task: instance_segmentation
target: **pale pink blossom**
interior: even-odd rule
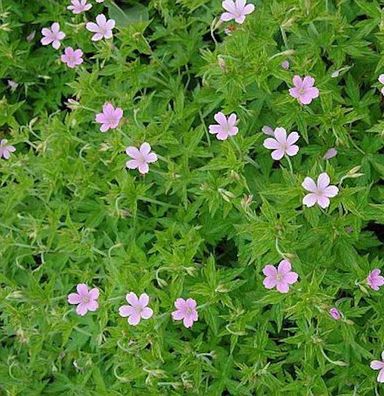
[[[271,155],[274,160],[280,160],[285,155],[289,156],[293,156],[297,154],[299,150],[298,146],[294,144],[299,138],[298,132],[293,132],[288,135],[285,129],[281,127],[277,127],[274,132],[274,138],[266,138],[263,144],[267,149],[273,150]]]
[[[313,207],[316,203],[322,208],[326,208],[329,206],[330,202],[329,198],[335,197],[339,191],[338,187],[330,184],[330,178],[326,172],[320,174],[317,180],[317,185],[312,178],[308,177],[305,178],[302,184],[305,190],[311,192],[305,196],[302,203],[308,207]]]
[[[255,7],[253,4],[246,4],[246,0],[225,0],[222,2],[222,6],[226,11],[221,16],[221,21],[229,21],[234,19],[236,23],[242,24],[245,20],[246,16],[254,11]]]
[[[113,129],[117,128],[123,115],[123,110],[118,107],[114,108],[112,104],[107,102],[103,105],[103,109],[102,113],[98,113],[95,118],[96,122],[101,124],[100,131],[105,132],[109,130],[109,129]]]
[[[128,323],[134,326],[138,325],[141,319],[149,319],[153,314],[153,310],[148,307],[149,297],[146,293],[142,293],[138,299],[137,294],[131,292],[126,295],[126,299],[129,305],[124,305],[119,308],[119,312],[120,316],[124,317],[128,317]]]
[[[284,60],[281,64],[281,67],[286,70],[288,70],[290,66],[290,64],[288,60]]]
[[[265,125],[262,128],[262,132],[267,135],[272,136],[274,136],[274,131],[272,127]]]
[[[371,369],[376,370],[380,370],[377,377],[377,382],[382,383],[384,382],[384,350],[381,355],[381,361],[375,360],[373,360],[370,364]]]
[[[378,81],[382,84],[384,84],[384,74],[381,74],[378,79]],[[384,87],[381,88],[381,92],[384,96]]]
[[[367,280],[366,278],[367,283],[373,290],[378,291],[380,287],[384,285],[384,277],[380,275],[381,271],[382,270],[375,268],[377,269],[373,269],[368,275]]]
[[[302,104],[310,104],[313,100],[319,96],[319,92],[318,88],[314,87],[315,79],[309,76],[304,77],[304,79],[297,75],[296,74],[293,78],[294,87],[289,90],[290,95],[298,100]]]
[[[77,293],[72,293],[68,295],[68,303],[77,305],[76,312],[78,315],[83,316],[89,311],[96,311],[99,306],[98,301],[99,294],[99,290],[96,288],[89,289],[86,284],[82,283],[77,285]]]
[[[172,316],[173,320],[183,320],[183,325],[187,328],[192,327],[193,323],[198,320],[198,313],[196,309],[197,304],[195,300],[191,298],[185,300],[182,298],[177,298],[174,304],[176,310],[172,312]]]
[[[325,160],[329,160],[333,158],[337,155],[337,151],[336,148],[331,148],[324,154],[323,159]]]
[[[66,34],[61,31],[60,32],[60,27],[59,23],[56,22],[51,25],[51,28],[43,28],[41,32],[44,37],[41,40],[42,45],[48,45],[52,43],[52,47],[57,50],[61,45],[60,41],[64,39],[65,35]]]
[[[68,6],[67,9],[72,11],[75,14],[79,14],[83,12],[87,11],[92,8],[92,4],[88,3],[87,4],[87,0],[71,0],[71,5]]]
[[[64,54],[61,55],[61,60],[64,64],[65,62],[69,68],[74,68],[82,63],[83,63],[83,58],[82,60],[83,53],[81,49],[77,49],[75,50],[74,51],[72,47],[68,47],[64,49]]]
[[[6,139],[2,139],[0,142],[0,158],[9,159],[11,154],[11,153],[16,151],[16,148],[13,146],[8,144],[8,142]]]
[[[149,166],[148,164],[156,162],[158,159],[157,155],[153,152],[151,152],[151,147],[148,142],[144,142],[140,147],[140,149],[136,148],[137,147],[130,146],[126,148],[126,154],[133,159],[126,161],[126,167],[129,169],[138,169],[141,174],[146,174],[149,170]]]
[[[99,14],[96,18],[96,23],[92,22],[88,22],[86,25],[86,29],[91,32],[95,33],[92,37],[92,41],[98,41],[104,38],[108,39],[112,38],[113,34],[112,35],[112,30],[115,26],[115,20],[111,19],[107,20],[104,14]]]
[[[231,136],[235,136],[238,132],[238,127],[236,126],[238,122],[237,115],[233,112],[228,118],[221,112],[217,112],[214,116],[215,121],[219,124],[209,125],[209,133],[216,134],[217,140],[225,140]]]
[[[329,312],[330,315],[333,319],[338,320],[341,318],[341,314],[339,310],[336,308],[334,307],[330,309]]]
[[[268,289],[276,288],[280,293],[287,293],[289,290],[289,286],[297,282],[298,278],[298,273],[291,271],[291,263],[287,260],[283,259],[279,264],[277,269],[272,265],[266,265],[263,270],[263,273],[266,277],[263,282],[264,286]]]

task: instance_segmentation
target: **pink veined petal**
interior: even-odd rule
[[[98,113],[97,115],[96,113],[95,121],[99,123],[107,123],[107,119],[105,115],[103,114],[105,113]]]
[[[222,131],[222,127],[223,126],[215,124],[217,125],[210,125],[209,128],[209,133],[214,134],[220,133]]]
[[[138,169],[141,174],[145,174],[149,172],[149,167],[147,163],[143,163],[138,166]]]
[[[380,275],[378,275],[375,280],[375,284],[378,286],[383,286],[384,284],[384,277]]]
[[[288,147],[285,151],[285,153],[289,156],[294,156],[298,153],[299,149],[299,146],[295,145],[292,145]]]
[[[139,300],[136,294],[132,292],[131,292],[126,295],[126,301],[133,306],[137,306],[139,304]]]
[[[171,315],[172,315],[173,320],[182,320],[184,318],[185,314],[182,310],[175,310],[177,311],[173,311]]]
[[[63,40],[65,37],[66,36],[65,33],[61,32],[58,32],[56,36],[56,39],[59,40]]]
[[[375,370],[379,370],[383,368],[384,368],[384,362],[382,361],[375,360],[370,363],[370,367]]]
[[[194,299],[190,298],[189,297],[186,301],[186,304],[188,308],[195,309],[197,304],[196,305],[196,301]]]
[[[113,116],[114,114],[115,109],[111,103],[108,102],[103,105],[103,113],[107,116]]]
[[[126,167],[129,169],[137,169],[139,167],[140,163],[136,160],[132,159],[134,160],[128,160],[126,163]]]
[[[245,15],[242,14],[241,16],[235,17],[235,22],[239,24],[245,23],[244,22],[246,18]]]
[[[43,36],[51,36],[51,32],[52,33],[50,29],[46,28],[42,28],[41,32]]]
[[[151,163],[156,162],[158,159],[157,155],[154,153],[149,153],[146,157],[146,162]]]
[[[383,96],[384,94],[384,86],[380,91],[382,94]]]
[[[384,369],[384,350],[381,354],[381,355],[383,366]]]
[[[228,10],[230,14],[234,14],[236,11],[236,7],[234,1],[230,0],[226,0],[222,2],[222,6],[227,12]]]
[[[300,91],[299,88],[293,87],[295,88],[290,88],[289,91],[290,95],[294,98],[299,98],[301,94],[300,95]]]
[[[193,321],[197,321],[198,319],[198,313],[195,309],[194,311],[191,311],[193,312],[189,315],[190,317]]]
[[[303,81],[300,76],[296,75],[295,75],[292,80],[295,87],[301,89],[303,85]]]
[[[61,45],[60,41],[56,40],[54,40],[52,44],[52,47],[55,49],[59,49]]]
[[[266,265],[263,269],[263,274],[268,277],[276,277],[277,275],[277,269],[272,265]]]
[[[308,94],[311,95],[311,96],[313,99],[318,97],[320,93],[318,88],[314,87],[312,87],[307,89]]]
[[[290,272],[292,267],[291,268],[291,263],[287,260],[283,260],[279,263],[277,271],[279,273],[277,274],[282,274],[282,275],[286,274]]]
[[[237,135],[238,131],[238,127],[234,126],[235,127],[231,127],[228,132],[229,136],[233,136]]]
[[[8,151],[11,152],[15,152],[16,150],[17,149],[13,146],[7,146]]]
[[[249,15],[250,14],[254,11],[255,7],[253,4],[249,4],[244,7],[243,12],[245,15]]]
[[[149,153],[151,150],[151,145],[150,147],[149,143],[145,142],[140,146],[140,150],[141,154],[145,156],[145,155],[149,154]]]
[[[303,204],[308,207],[311,207],[315,205],[317,201],[317,195],[313,193],[309,193],[311,194],[307,194],[303,199]]]
[[[81,301],[81,296],[80,298],[79,294],[75,293],[71,293],[69,294],[67,299],[68,303],[73,304],[79,304]]]
[[[304,94],[300,94],[300,96],[298,98],[299,102],[302,104],[306,105],[311,103],[313,99],[313,97],[310,93],[306,91]]]
[[[338,187],[332,185],[330,186],[329,186],[324,189],[324,193],[327,197],[332,198],[330,197],[334,197],[338,194],[339,190]]]
[[[105,39],[109,39],[113,37],[113,33],[112,30],[107,30],[104,34],[103,36]]]
[[[287,140],[287,134],[285,129],[280,127],[279,127],[275,129],[274,134],[276,140],[281,144],[286,144]]]
[[[244,7],[246,3],[246,0],[235,0],[235,3],[237,10],[242,10]]]
[[[119,315],[122,317],[127,317],[136,313],[136,311],[133,306],[128,305],[124,305],[120,307],[119,308]]]
[[[227,119],[223,113],[221,112],[219,112],[214,115],[214,118],[217,123],[218,122],[219,125],[226,125],[227,123]]]
[[[184,318],[183,321],[183,325],[187,328],[188,328],[192,327],[193,323],[193,321],[191,317],[189,316],[188,316]]]
[[[307,89],[313,87],[314,83],[315,83],[315,79],[313,77],[309,76],[305,76],[303,80],[303,86],[301,86],[305,89]]]
[[[383,383],[384,381],[384,368],[383,368],[379,371],[378,375],[377,380],[379,383]]]
[[[237,122],[237,115],[234,113],[232,113],[228,118],[228,124],[230,128],[235,127]]]
[[[263,280],[263,284],[267,289],[271,289],[275,287],[276,287],[277,281],[275,277],[268,276]]]
[[[224,12],[221,16],[220,19],[225,22],[229,21],[233,19],[234,19],[234,18],[233,14],[232,14],[228,12]]]
[[[10,153],[8,148],[3,148],[2,153],[2,154],[5,159],[9,159],[10,157]]]
[[[287,273],[284,277],[284,281],[288,283],[289,284],[293,284],[297,282],[298,278],[298,274],[292,271],[292,272]]]
[[[49,45],[53,40],[51,38],[47,37],[43,37],[41,40],[41,44],[44,45]]]
[[[141,319],[141,316],[139,314],[135,313],[131,315],[128,318],[128,322],[129,324],[134,326],[138,325]]]
[[[77,290],[78,294],[82,297],[83,296],[88,296],[88,286],[86,284],[82,283],[77,285]]]
[[[140,157],[140,153],[138,149],[137,148],[133,146],[130,146],[126,148],[126,154],[133,158],[134,159],[136,159]]]
[[[59,23],[56,22],[52,24],[51,27],[52,32],[56,33],[59,32],[60,28],[60,27]]]
[[[99,27],[96,23],[92,22],[88,22],[86,25],[86,29],[91,32],[99,32]]]
[[[384,84],[384,74],[381,74],[378,79],[379,82],[383,84]]]
[[[141,317],[144,319],[149,319],[153,314],[153,310],[151,308],[147,307],[146,307],[142,310],[141,315]]]
[[[113,19],[109,19],[106,23],[106,29],[111,30],[115,27],[115,20]]]
[[[324,209],[328,207],[330,203],[330,201],[328,197],[323,196],[319,196],[317,200],[318,205],[322,208]]]
[[[88,311],[87,304],[81,303],[77,306],[76,311],[76,313],[81,316],[84,316],[87,312]]]
[[[106,23],[106,18],[104,14],[98,14],[96,18],[96,22],[100,27],[104,27]]]
[[[276,288],[280,293],[287,293],[289,290],[289,286],[287,282],[284,282],[282,281],[277,283]]]
[[[99,305],[97,301],[95,300],[93,300],[88,303],[87,304],[87,309],[90,311],[96,311],[98,309]]]
[[[146,293],[142,293],[139,298],[138,300],[140,305],[143,307],[146,307],[148,305],[149,301],[149,297]]]
[[[99,41],[103,38],[103,34],[101,33],[96,33],[92,36],[91,40],[94,41]]]
[[[262,132],[267,135],[274,136],[274,133],[273,129],[269,126],[264,126],[263,125]]]
[[[174,306],[179,310],[185,310],[186,308],[186,301],[182,298],[177,298],[174,303]]]
[[[123,114],[123,110],[121,108],[117,107],[115,110],[114,114],[116,118],[120,120],[122,118]]]
[[[268,138],[264,140],[263,146],[268,149],[279,149],[281,146],[279,142],[276,139],[272,138]]]
[[[376,277],[380,275],[381,271],[380,269],[375,269],[371,271],[371,276]]]
[[[107,132],[110,128],[110,124],[107,122],[106,122],[102,124],[100,128],[100,131],[103,132]]]
[[[89,292],[89,297],[94,300],[95,300],[99,298],[99,289],[97,288],[92,288]]]
[[[284,149],[280,149],[282,148],[275,150],[271,153],[271,157],[275,160],[279,160],[284,157],[285,153]]]
[[[292,144],[296,143],[300,136],[299,135],[297,132],[293,132],[291,133],[287,136],[286,143],[289,145],[294,145]]]
[[[326,189],[325,188],[329,186],[330,183],[330,179],[327,173],[325,172],[324,172],[320,174],[317,180],[317,185],[318,189],[322,191]]]
[[[83,55],[83,51],[80,49],[76,49],[74,52],[74,56],[78,58],[82,57]]]
[[[306,177],[303,182],[302,185],[302,187],[308,191],[313,193],[317,191],[317,186],[315,182],[312,178],[308,177]]]
[[[218,140],[225,140],[227,139],[229,135],[227,131],[220,130],[222,131],[218,132],[216,136]]]

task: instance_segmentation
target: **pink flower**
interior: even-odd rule
[[[99,296],[99,291],[97,288],[89,289],[87,285],[82,283],[77,285],[77,293],[72,293],[68,295],[68,302],[71,304],[78,304],[76,311],[77,315],[83,316],[89,311],[96,311],[99,306],[97,300]]]
[[[151,152],[151,147],[148,142],[144,142],[140,147],[140,149],[136,148],[137,147],[130,146],[126,148],[126,154],[128,155],[133,159],[126,161],[126,167],[129,169],[138,169],[141,174],[146,174],[149,170],[148,164],[156,162],[158,159],[157,155],[153,152]]]
[[[288,60],[284,60],[281,64],[281,67],[286,70],[288,70],[290,66],[290,64]]]
[[[196,309],[197,304],[195,300],[190,298],[186,300],[182,298],[178,298],[174,303],[176,310],[172,312],[172,316],[173,320],[183,320],[183,325],[187,328],[192,327],[193,323],[198,320],[198,313]]]
[[[134,326],[138,325],[141,319],[149,319],[153,314],[153,310],[147,306],[149,302],[149,296],[145,293],[141,294],[139,299],[136,294],[131,292],[126,295],[126,299],[129,305],[124,305],[119,308],[119,312],[120,316],[124,317],[128,317],[128,323]]]
[[[298,100],[302,104],[310,104],[313,100],[319,96],[319,92],[318,88],[314,87],[315,79],[309,76],[304,77],[304,79],[297,75],[294,75],[293,80],[294,88],[289,89],[290,95]]]
[[[103,38],[108,39],[112,38],[112,30],[115,26],[115,20],[111,19],[110,18],[107,22],[105,15],[101,14],[99,14],[96,18],[96,23],[90,22],[89,21],[86,25],[86,29],[91,32],[92,32],[96,33],[92,36],[92,41],[98,41],[102,39]]]
[[[238,132],[238,127],[236,126],[238,122],[236,113],[233,113],[228,118],[221,112],[219,112],[214,115],[214,119],[218,122],[218,124],[210,125],[209,128],[209,133],[216,134],[217,140],[226,140],[230,136],[235,136]]]
[[[266,265],[263,270],[263,273],[266,277],[263,282],[264,286],[268,289],[276,288],[280,293],[287,293],[289,290],[289,285],[294,284],[298,279],[298,274],[292,271],[291,270],[291,263],[287,260],[282,260],[279,264],[277,269],[272,265]]]
[[[64,49],[64,54],[61,55],[61,60],[64,64],[65,62],[69,68],[74,68],[78,65],[79,65],[84,62],[83,61],[82,57],[83,53],[81,49],[77,49],[75,50],[74,51],[72,47],[68,47]]]
[[[79,14],[83,12],[87,11],[92,8],[92,5],[88,3],[87,4],[87,0],[71,0],[71,5],[66,8],[69,10],[73,10],[71,11],[75,14]]]
[[[229,21],[233,19],[238,23],[241,24],[245,21],[246,16],[254,11],[255,7],[253,4],[246,4],[246,0],[224,0],[222,3],[222,7],[228,12],[224,12],[221,16],[221,21]]]
[[[15,152],[16,150],[16,148],[14,146],[6,144],[9,142],[5,139],[2,139],[0,142],[0,158],[9,159],[10,157],[10,153]]]
[[[107,102],[103,106],[103,112],[96,115],[96,122],[102,124],[100,128],[100,132],[105,132],[109,130],[109,129],[113,129],[117,128],[123,115],[123,111],[120,107],[114,108],[112,104]]]
[[[366,280],[369,286],[374,290],[378,291],[380,287],[384,285],[384,277],[380,275],[381,271],[382,270],[375,268],[377,269],[374,269],[369,273],[367,278]]]
[[[382,383],[384,382],[384,350],[381,355],[381,361],[375,360],[373,360],[370,364],[371,369],[376,370],[380,370],[377,378],[377,382]]]
[[[381,74],[378,79],[378,81],[382,84],[384,84],[384,74]],[[384,96],[384,87],[381,88],[381,92]]]
[[[65,35],[65,33],[61,32],[59,23],[56,22],[52,24],[50,29],[48,28],[43,28],[41,32],[44,37],[41,40],[42,45],[48,45],[52,43],[52,47],[55,49],[59,48],[61,44],[60,41],[64,39]]]
[[[299,150],[298,146],[294,144],[299,138],[298,132],[292,132],[287,136],[286,130],[280,127],[275,129],[274,134],[274,138],[267,138],[264,142],[264,148],[275,150],[270,154],[274,160],[280,160],[285,155],[292,156],[296,155]]]
[[[272,128],[269,126],[266,125],[262,127],[262,132],[267,135],[272,136],[274,136],[274,132],[273,128]]]
[[[337,308],[331,308],[329,311],[329,313],[333,319],[338,320],[341,318],[341,314]]]
[[[323,158],[324,160],[328,160],[334,158],[337,154],[337,150],[335,148],[331,148],[324,154]]]
[[[322,208],[326,208],[329,206],[330,202],[329,198],[335,197],[338,194],[339,190],[336,186],[330,185],[330,178],[326,172],[320,174],[317,180],[317,185],[312,178],[306,177],[301,185],[310,193],[305,196],[302,203],[308,207],[313,207],[316,203]]]

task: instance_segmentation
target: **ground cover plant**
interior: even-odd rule
[[[384,209],[384,124],[382,117],[384,86],[384,13],[378,0],[150,0],[146,1],[122,0],[1,0],[0,5],[0,212],[0,341],[0,390],[4,395],[379,395],[384,394],[384,282],[383,271]]]

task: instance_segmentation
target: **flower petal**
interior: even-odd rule
[[[291,268],[291,263],[287,260],[284,259],[279,263],[278,268],[277,270],[278,274],[284,275],[290,272],[292,267]]]
[[[302,185],[302,187],[308,191],[313,193],[317,191],[317,186],[315,182],[312,178],[308,177],[306,177],[303,182]]]
[[[275,129],[274,134],[275,137],[278,142],[283,145],[287,143],[287,134],[285,128],[279,127]]]
[[[138,325],[141,319],[141,316],[139,314],[135,313],[131,315],[128,318],[128,322],[129,324],[134,326]]]
[[[146,307],[142,310],[141,315],[141,317],[144,319],[149,319],[153,314],[153,310],[151,308],[147,307]]]
[[[82,283],[77,285],[77,291],[80,296],[88,296],[88,286],[86,284]]]
[[[149,297],[146,293],[142,293],[139,298],[138,300],[139,304],[143,307],[146,307],[148,305],[149,301]]]
[[[308,207],[311,207],[315,205],[317,201],[318,197],[316,194],[312,193],[308,194],[303,198],[303,204]]]
[[[76,293],[70,293],[67,298],[68,303],[73,304],[79,304],[81,301],[81,297]]]
[[[127,302],[133,306],[137,306],[139,304],[139,300],[137,296],[134,292],[131,292],[127,294],[126,297]]]
[[[317,185],[318,189],[322,191],[326,189],[325,188],[329,186],[330,183],[330,179],[327,173],[325,172],[324,172],[320,174],[317,180]]]

